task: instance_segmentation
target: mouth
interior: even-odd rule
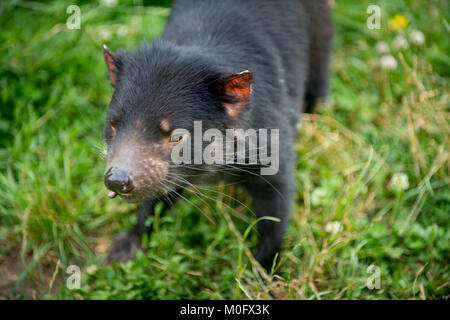
[[[133,194],[129,193],[125,193],[123,194],[117,193],[114,191],[109,191],[108,193],[108,197],[112,199],[116,197],[118,195],[123,199],[129,199],[133,197]]]
[[[118,196],[123,200],[127,202],[133,203],[138,202],[145,200],[146,199],[142,199],[138,196],[132,193],[118,193],[114,191],[109,191],[108,194],[108,198],[112,199],[117,197]]]
[[[120,194],[119,196],[123,199],[130,199],[134,196],[130,193],[125,193],[127,194]]]

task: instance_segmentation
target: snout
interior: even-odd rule
[[[132,177],[128,173],[125,169],[115,166],[111,166],[108,170],[105,175],[104,182],[106,187],[110,190],[118,194],[127,194],[131,192],[134,188]]]
[[[157,196],[162,192],[166,192],[161,182],[168,171],[168,162],[152,155],[153,154],[142,152],[150,149],[156,152],[160,150],[153,145],[144,147],[140,144],[129,142],[133,140],[131,138],[127,140],[127,144],[116,144],[114,148],[109,147],[107,158],[106,170],[104,178],[104,184],[110,190],[108,194],[109,199],[118,196],[123,200],[130,203],[138,203]]]

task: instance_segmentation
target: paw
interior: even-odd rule
[[[141,245],[141,241],[140,237],[136,234],[132,232],[126,232],[119,234],[116,238],[108,251],[107,257],[105,261],[106,264],[110,264],[112,261],[123,262],[133,259],[136,255],[138,249],[142,249]]]

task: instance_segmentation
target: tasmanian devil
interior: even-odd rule
[[[257,225],[259,242],[255,258],[269,272],[280,246],[295,196],[295,161],[294,142],[304,105],[308,112],[317,100],[326,97],[329,61],[333,31],[327,0],[179,0],[174,3],[164,31],[160,38],[131,52],[120,50],[114,54],[104,45],[104,56],[114,90],[106,118],[104,133],[107,144],[107,160],[105,180],[111,199],[117,195],[127,202],[142,202],[137,225],[132,231],[119,235],[111,247],[107,260],[123,261],[132,258],[140,244],[142,234],[150,231],[145,222],[160,201],[166,209],[180,194],[182,188],[207,182],[224,181],[235,183],[250,195],[254,213],[259,217],[268,216],[278,218],[279,222],[263,218]],[[174,163],[173,150],[195,135],[195,123],[201,123],[202,132],[213,128],[225,136],[227,129],[259,130],[278,129],[277,147],[271,146],[267,149],[278,154],[278,162],[275,173],[263,175],[260,169],[270,164],[260,162],[256,164],[208,162]],[[184,134],[174,134],[180,128],[184,128]],[[194,143],[189,147],[195,153]],[[264,147],[259,144],[253,150]]]

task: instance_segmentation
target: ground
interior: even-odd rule
[[[71,30],[66,27],[68,1],[49,2],[13,1],[0,3],[0,246],[0,298],[121,299],[230,299],[234,298],[327,299],[432,299],[449,297],[450,198],[449,175],[449,9],[447,1],[377,1],[381,11],[380,29],[369,29],[366,25],[368,1],[331,1],[336,28],[330,95],[318,114],[305,115],[296,147],[298,153],[297,172],[298,192],[295,206],[285,239],[276,281],[263,281],[252,257],[256,244],[255,232],[250,232],[255,220],[249,211],[250,201],[240,190],[225,185],[202,186],[202,194],[187,191],[189,202],[181,201],[166,215],[153,217],[155,233],[142,241],[146,252],[124,264],[102,265],[107,248],[118,233],[131,227],[136,219],[136,206],[107,198],[102,178],[104,167],[102,128],[108,102],[112,93],[102,55],[102,44],[106,42],[112,50],[134,48],[145,40],[150,41],[162,32],[169,10],[165,0],[143,8],[129,1],[78,2],[81,9],[81,30]],[[80,289],[70,290],[66,285],[69,265],[79,265],[82,276]]]

